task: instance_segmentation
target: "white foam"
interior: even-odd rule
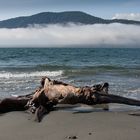
[[[16,98],[20,96],[19,95],[13,94],[11,94],[11,96]]]
[[[0,73],[0,78],[7,78],[5,79],[14,78],[26,78],[33,77],[48,76],[53,77],[62,75],[63,73],[63,71],[61,70],[57,71],[42,71],[30,72],[26,73],[24,72],[12,73],[10,72]]]
[[[140,88],[136,88],[138,89],[131,90],[128,92],[135,93],[140,93]]]
[[[124,94],[124,97],[135,99],[140,99],[140,93],[139,95],[140,91],[140,88],[135,89],[125,90],[126,94]]]

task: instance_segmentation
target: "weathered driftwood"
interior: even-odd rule
[[[0,113],[4,113],[12,111],[21,111],[26,110],[30,107],[26,106],[26,105],[28,102],[32,97],[34,93],[31,93],[31,94],[19,96],[8,98],[6,98],[2,100],[0,100]]]
[[[85,86],[87,87],[78,87],[72,86],[68,84],[57,81],[51,80],[48,78],[46,77],[42,79],[41,84],[41,88],[38,89],[33,96],[32,99],[28,102],[27,106],[35,107],[33,112],[35,112],[35,108],[37,108],[36,112],[39,112],[39,113],[36,114],[42,114],[42,115],[38,115],[38,121],[40,121],[42,116],[44,114],[40,112],[43,112],[49,112],[51,108],[57,104],[74,104],[81,103],[89,105],[103,104],[106,103],[115,103],[126,104],[131,105],[140,106],[140,101],[119,96],[110,94],[108,94],[108,90],[109,84],[107,83],[102,84],[104,85],[95,85],[91,87]]]
[[[0,113],[4,113],[12,111],[21,111],[26,110],[26,107],[25,106],[29,100],[30,99],[22,98],[24,99],[20,98],[22,99],[14,98],[6,98],[0,101]]]
[[[104,85],[95,85],[91,87],[88,86],[84,87],[77,87],[61,82],[53,80],[51,80],[47,77],[43,77],[41,81],[41,87],[37,89],[34,93],[28,95],[16,97],[14,98],[8,98],[0,101],[0,112],[2,113],[10,111],[16,111],[30,109],[31,113],[35,113],[36,119],[36,120],[40,122],[43,115],[50,112],[56,104],[75,104],[80,103],[90,105],[102,104],[107,103],[116,103],[140,106],[140,101],[119,96],[110,94],[108,94],[108,90],[109,84],[107,83],[102,84]]]

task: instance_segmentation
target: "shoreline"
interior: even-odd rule
[[[92,139],[100,140],[104,139],[105,140],[133,140],[138,140],[140,137],[140,132],[139,134],[140,127],[139,123],[140,119],[140,116],[137,116],[127,115],[133,111],[104,111],[100,109],[99,108],[100,111],[96,110],[96,108],[94,112],[78,112],[67,110],[61,109],[60,110],[58,106],[58,110],[53,111],[48,114],[49,115],[44,116],[43,120],[39,123],[33,121],[34,116],[23,111],[24,112],[12,112],[0,115],[0,139],[5,140],[12,140],[10,139],[19,140],[40,140],[38,139],[45,140],[65,140],[74,138],[80,140],[94,140]]]

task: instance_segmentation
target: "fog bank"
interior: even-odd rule
[[[140,26],[133,25],[115,24],[105,24],[85,25],[80,25],[70,24],[66,26],[64,26],[56,24],[57,25],[51,25],[45,26],[47,25],[39,26],[40,25],[31,26],[27,28],[6,29],[4,28],[0,29],[0,47],[10,46],[14,47],[15,46],[33,46],[31,47],[38,46],[43,46],[48,47],[53,46],[78,45],[89,45],[93,46],[100,45],[118,45],[116,46],[123,45],[127,45],[131,46],[140,44],[140,38],[139,40],[140,34]]]

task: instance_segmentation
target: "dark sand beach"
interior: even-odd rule
[[[49,114],[44,117],[41,123],[34,122],[33,119],[34,116],[32,116],[26,112],[12,112],[4,114],[0,116],[0,139],[3,140],[57,140],[77,139],[80,140],[104,140],[136,140],[140,139],[140,116],[136,116],[128,115],[131,111],[108,111],[96,110],[92,112],[82,113],[78,113],[74,111],[66,111],[62,109],[63,110],[59,110],[53,111]]]

